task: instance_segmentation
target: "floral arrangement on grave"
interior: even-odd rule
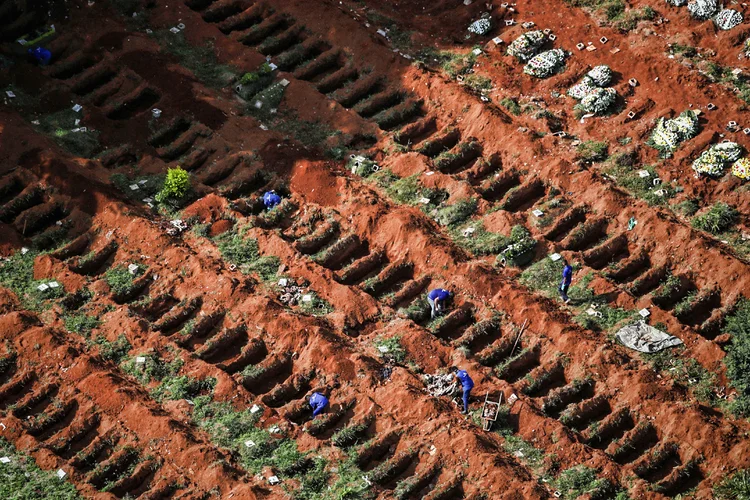
[[[524,67],[524,73],[538,78],[546,78],[557,73],[563,68],[565,60],[568,55],[563,49],[553,49],[541,53],[533,57]]]
[[[742,147],[733,142],[724,142],[710,146],[708,150],[704,151],[692,164],[693,169],[699,177],[705,175],[713,177],[717,177],[722,175],[726,166],[740,159],[743,153]]]
[[[522,34],[511,43],[507,50],[507,54],[515,57],[522,62],[526,62],[535,56],[539,52],[546,39],[546,35],[541,31],[537,30]]]
[[[681,143],[694,137],[698,134],[699,130],[698,117],[699,112],[691,110],[686,110],[680,114],[677,118],[669,119],[659,118],[650,138],[647,142],[648,145],[660,151],[662,158],[670,158]]]

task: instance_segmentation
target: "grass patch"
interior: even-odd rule
[[[650,175],[646,177],[641,177],[638,173],[638,171],[626,166],[619,166],[616,161],[603,171],[603,172],[615,179],[618,185],[629,191],[632,195],[645,201],[651,206],[662,205],[675,195],[677,191],[671,184],[660,184],[654,185],[653,179],[660,177],[652,166],[643,166],[640,170],[646,170]]]
[[[600,331],[611,331],[621,326],[625,323],[630,323],[638,318],[638,313],[634,310],[630,310],[618,307],[613,307],[606,303],[600,303],[595,309],[596,312],[602,314],[601,318],[598,315],[592,316],[585,311],[580,312],[575,318],[576,322],[583,327],[591,330]]]
[[[733,227],[737,220],[739,215],[737,209],[723,202],[717,202],[703,213],[694,217],[691,224],[694,228],[716,235],[724,232]]]
[[[476,256],[496,254],[505,249],[511,242],[509,238],[501,234],[487,231],[481,221],[475,222],[472,221],[461,226],[452,228],[449,231],[451,237],[455,243],[469,251],[472,255]],[[474,231],[470,233],[464,233],[468,227],[473,227]]]
[[[529,288],[551,296],[557,294],[562,278],[563,263],[561,259],[555,262],[548,258],[545,258],[533,264],[522,273],[520,279],[521,283]]]
[[[235,68],[219,63],[215,53],[213,40],[208,40],[199,45],[191,45],[187,40],[182,32],[174,34],[167,30],[155,30],[152,35],[165,50],[172,54],[179,60],[180,64],[190,70],[196,78],[206,85],[213,88],[223,88],[230,83],[238,72]]]
[[[174,377],[179,371],[185,362],[180,358],[175,358],[169,362],[155,354],[146,354],[135,356],[123,362],[120,367],[123,371],[137,379],[141,384],[146,385],[153,381],[159,382],[168,377]],[[138,363],[136,359],[140,357],[145,358],[144,363]]]
[[[522,111],[520,106],[515,98],[509,98],[505,97],[500,101],[500,105],[507,109],[510,113],[516,116],[520,115]]]
[[[117,265],[107,270],[105,274],[105,280],[109,286],[112,293],[116,295],[125,295],[131,291],[134,285],[135,278],[142,273],[141,266],[136,270],[134,274],[131,274],[127,267],[123,265]]]
[[[650,354],[642,353],[642,357],[656,372],[671,376],[677,383],[690,388],[693,394],[699,401],[715,406],[721,403],[714,393],[713,389],[717,384],[716,375],[708,371],[694,359],[685,357],[684,352],[684,347],[677,347]]]
[[[435,219],[440,225],[452,227],[463,222],[476,212],[478,203],[476,198],[471,198],[469,199],[462,199],[453,204],[442,207],[438,209],[436,214]]]
[[[315,293],[309,293],[311,300],[309,301],[301,300],[299,303],[299,311],[305,314],[316,316],[324,316],[333,312],[334,310],[333,306],[328,302],[320,297]]]
[[[131,348],[131,345],[124,334],[120,334],[115,341],[111,341],[103,336],[99,336],[94,340],[89,342],[89,346],[98,346],[100,356],[106,361],[112,361],[116,364],[119,364],[127,355]]]
[[[731,343],[726,349],[727,353],[724,360],[727,370],[727,376],[731,385],[737,392],[734,400],[730,402],[730,409],[737,416],[750,417],[750,300],[742,299],[733,313],[727,317],[724,333],[728,333],[731,337]]]
[[[616,500],[623,500],[629,497],[625,492],[616,492],[617,489],[608,478],[599,478],[595,469],[583,465],[579,465],[561,472],[555,482],[557,488],[562,494],[561,498],[570,499],[575,499],[582,495],[590,495],[590,498],[610,498]]]
[[[685,217],[692,217],[697,213],[700,208],[699,199],[692,198],[681,201],[673,206],[673,210],[677,213]]]
[[[375,345],[378,350],[382,360],[387,363],[403,363],[406,359],[406,352],[401,343],[401,336],[395,335],[389,338],[377,338],[375,341]]]
[[[44,283],[50,283],[50,279],[34,280],[34,262],[37,256],[43,255],[34,251],[29,251],[24,254],[20,251],[15,253],[0,264],[0,285],[11,290],[18,298],[22,306],[26,309],[38,312],[49,307],[51,301],[61,297],[65,294],[62,285],[42,291],[36,288]]]
[[[68,331],[88,337],[91,333],[93,329],[98,327],[101,323],[98,317],[88,315],[84,313],[77,313],[75,314],[66,314],[63,318],[65,327]]]
[[[713,491],[715,500],[750,500],[750,469],[742,469],[725,478],[714,487]]]
[[[11,443],[0,437],[0,456],[7,456],[11,461],[0,466],[0,498],[7,499],[35,499],[76,500],[81,498],[73,485],[67,481],[61,481],[53,471],[44,471],[39,468],[33,458],[17,451]]]
[[[184,376],[165,376],[160,383],[151,393],[152,397],[159,402],[170,400],[193,399],[205,392],[211,392],[216,384],[216,379],[211,377],[200,379],[182,375]]]
[[[271,281],[276,275],[281,261],[276,256],[260,256],[257,240],[245,237],[246,229],[243,228],[238,231],[228,231],[214,238],[224,260],[236,266],[244,274],[256,273],[265,281]]]
[[[609,147],[607,142],[599,141],[584,141],[577,146],[576,150],[579,158],[585,162],[590,163],[594,163],[603,161],[607,159],[609,155]]]
[[[449,196],[445,191],[422,187],[418,179],[420,174],[417,174],[404,178],[400,178],[389,170],[385,169],[378,172],[371,177],[380,188],[384,190],[387,196],[397,203],[409,205],[420,205],[424,212],[435,208]]]

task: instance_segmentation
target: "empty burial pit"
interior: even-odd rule
[[[116,103],[111,106],[112,110],[107,113],[107,117],[114,120],[123,120],[132,118],[136,115],[152,108],[160,100],[160,95],[153,89],[148,87],[138,91],[131,95],[126,97],[121,101]]]
[[[351,65],[347,65],[320,80],[316,86],[319,92],[326,94],[334,92],[343,87],[348,83],[356,80],[360,75],[359,71]]]
[[[71,90],[79,96],[84,96],[91,93],[97,89],[113,80],[117,74],[116,70],[108,65],[101,68],[92,68],[93,71],[87,72],[81,76],[81,78],[75,84],[71,86]]]
[[[591,221],[587,221],[576,226],[561,243],[562,247],[568,250],[579,251],[595,245],[606,236],[607,219],[602,218],[598,218]]]
[[[649,422],[642,422],[624,436],[619,442],[613,443],[606,450],[618,464],[623,464],[631,462],[652,447],[659,441],[655,427]]]
[[[493,177],[483,184],[478,190],[481,196],[488,201],[492,202],[502,198],[512,189],[520,184],[520,179],[517,172],[502,172],[499,176]]]
[[[595,269],[600,269],[610,263],[627,254],[628,250],[628,242],[626,234],[620,234],[606,241],[600,245],[587,251],[583,255],[583,259],[586,264]]]
[[[454,127],[447,127],[435,136],[431,137],[419,144],[414,149],[414,151],[420,154],[433,158],[437,157],[441,153],[449,150],[456,146],[461,137],[460,130]]]
[[[591,425],[585,434],[586,442],[589,446],[600,449],[605,449],[614,439],[619,439],[628,431],[634,427],[635,423],[630,411],[627,407],[614,412],[603,420],[593,429]]]
[[[354,261],[340,270],[336,277],[338,281],[344,284],[350,285],[358,282],[381,267],[387,260],[385,253],[381,250],[376,250]]]
[[[191,127],[192,121],[184,117],[177,117],[151,135],[148,140],[148,144],[155,148],[162,148],[172,143]]]
[[[641,249],[635,254],[623,261],[619,262],[604,272],[606,277],[618,283],[626,283],[631,281],[644,272],[650,267],[650,259],[649,255],[645,250]]]
[[[563,214],[560,218],[556,220],[550,228],[544,235],[545,239],[553,241],[557,241],[563,237],[576,226],[586,220],[587,208],[580,205],[572,207]]]
[[[504,210],[513,212],[532,205],[545,194],[546,188],[544,182],[540,179],[533,179],[509,191],[502,204],[501,207]]]
[[[433,116],[429,116],[409,124],[394,134],[394,141],[405,146],[418,143],[421,140],[437,132],[436,118]]]
[[[316,82],[342,68],[343,67],[342,58],[342,52],[338,49],[333,48],[324,52],[312,60],[296,68],[294,74],[295,78],[306,81]]]

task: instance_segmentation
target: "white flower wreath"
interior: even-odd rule
[[[724,30],[728,30],[733,28],[737,26],[743,22],[743,17],[741,13],[737,11],[730,9],[723,9],[714,17],[714,22],[719,29]]]
[[[553,49],[541,53],[531,59],[524,67],[524,73],[540,78],[546,78],[558,72],[562,67],[568,54],[563,49]]]
[[[716,0],[694,0],[688,4],[688,10],[693,17],[698,20],[707,20],[718,10],[719,6]]]
[[[544,43],[546,39],[546,35],[541,31],[538,30],[525,33],[521,35],[508,46],[507,54],[515,57],[521,61],[526,62],[537,54]]]

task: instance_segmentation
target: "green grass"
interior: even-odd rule
[[[533,290],[540,291],[551,296],[557,294],[562,278],[563,263],[561,259],[554,263],[550,258],[545,258],[529,266],[521,275],[520,280],[522,284]]]
[[[5,464],[0,464],[0,498],[11,500],[30,500],[34,499],[57,500],[76,500],[81,498],[73,485],[67,481],[60,480],[53,471],[44,471],[39,468],[33,458],[20,452],[4,438],[0,436],[0,456],[8,456],[12,462]]]
[[[198,379],[193,377],[182,375],[184,376],[165,376],[157,387],[150,392],[154,399],[160,402],[167,400],[193,399],[207,392],[211,392],[216,384],[216,379],[210,377],[203,379]]]
[[[137,379],[141,384],[146,385],[153,381],[161,381],[167,377],[174,377],[179,371],[184,363],[182,359],[177,357],[169,362],[155,354],[144,354],[135,356],[121,363],[120,368],[126,373]],[[145,363],[139,363],[136,362],[136,357],[145,357]]]
[[[730,402],[730,408],[737,416],[750,417],[750,300],[742,299],[733,313],[727,317],[726,325],[723,331],[731,336],[731,343],[726,349],[727,353],[724,360],[727,369],[726,373],[731,385],[737,392],[735,399]]]
[[[511,98],[505,97],[499,103],[511,113],[516,116],[520,115],[522,111],[520,106],[515,98]]]
[[[62,284],[58,287],[41,291],[36,288],[41,284],[53,281],[52,279],[34,280],[34,262],[36,257],[44,254],[30,250],[25,255],[18,251],[0,264],[0,285],[11,290],[18,298],[22,306],[26,309],[38,312],[48,307],[52,300],[62,297],[64,293]]]
[[[673,210],[677,213],[685,217],[692,217],[697,213],[700,208],[699,200],[695,198],[691,198],[682,201],[678,203],[673,206]]]
[[[238,231],[228,231],[214,238],[224,260],[235,265],[244,274],[256,273],[265,281],[270,281],[275,277],[281,260],[274,256],[260,256],[257,240],[245,236],[246,230],[241,229]]]
[[[156,194],[161,190],[167,174],[151,175],[147,175],[130,177],[122,173],[115,173],[109,178],[113,185],[127,198],[140,201],[145,198],[155,198]],[[129,188],[134,184],[139,184],[139,189],[134,191]]]
[[[448,195],[445,191],[423,187],[419,181],[419,173],[408,177],[400,178],[387,169],[378,172],[370,177],[379,187],[385,191],[386,195],[396,203],[410,205],[418,205],[425,211],[431,210],[447,199]],[[419,201],[424,198],[430,202],[426,204]]]
[[[469,198],[460,200],[453,204],[438,208],[435,219],[440,225],[445,226],[452,227],[463,222],[476,212],[478,203],[476,198]]]
[[[715,396],[713,389],[717,382],[716,375],[710,372],[694,359],[686,356],[684,347],[677,347],[650,354],[641,354],[642,358],[658,373],[662,373],[671,377],[678,383],[689,388],[697,399],[712,406],[720,405],[720,400]]]
[[[213,88],[222,88],[228,85],[238,72],[235,68],[219,63],[215,52],[213,41],[209,40],[197,45],[191,45],[187,40],[182,32],[175,34],[166,29],[162,30],[155,30],[152,35],[160,45],[179,60],[180,64],[190,70],[196,78],[206,85]]]
[[[561,472],[555,482],[557,488],[562,494],[561,498],[568,499],[575,499],[582,495],[589,494],[593,498],[610,498],[618,500],[628,498],[624,492],[617,493],[615,487],[609,479],[599,478],[595,469],[583,465],[579,465]]]
[[[653,180],[659,176],[655,169],[650,166],[644,166],[638,169],[618,165],[617,162],[613,162],[602,172],[615,178],[616,183],[631,193],[631,195],[645,200],[650,206],[663,205],[676,194],[677,190],[670,184],[661,183],[655,186]],[[637,172],[642,169],[647,171],[651,175],[642,178]],[[663,196],[656,194],[660,189]]]
[[[311,301],[308,302],[304,301],[299,301],[299,310],[300,312],[314,316],[324,316],[333,312],[334,310],[333,306],[328,302],[320,297],[315,293],[308,293],[311,297]]]
[[[99,336],[94,340],[89,342],[89,346],[94,345],[99,347],[99,355],[106,361],[112,361],[116,364],[119,364],[127,355],[131,348],[131,345],[124,334],[120,334],[115,341],[109,341],[105,336]]]
[[[403,363],[406,359],[406,352],[401,343],[401,336],[395,335],[388,338],[377,338],[375,341],[375,345],[379,352],[380,357],[386,362],[393,363]]]
[[[463,84],[474,92],[480,94],[488,91],[492,89],[493,84],[491,79],[487,77],[475,74],[469,74],[464,80]]]
[[[715,500],[750,500],[750,469],[741,469],[724,479],[714,487],[713,491]]]
[[[481,221],[469,221],[468,223],[450,229],[449,233],[454,242],[476,256],[496,254],[505,249],[510,243],[510,239],[502,234],[487,231]],[[465,237],[463,232],[469,227],[474,227],[474,232]]]
[[[638,319],[638,313],[634,310],[630,310],[618,307],[613,307],[605,303],[600,303],[595,310],[603,315],[601,318],[597,316],[591,316],[584,311],[575,316],[575,321],[583,327],[591,330],[600,331],[612,331],[622,326],[627,323],[630,323]]]
[[[99,318],[82,313],[78,313],[74,314],[66,314],[63,318],[66,330],[88,337],[87,336],[91,333],[93,329],[98,327],[101,323]]]
[[[607,159],[609,155],[609,148],[608,143],[601,141],[584,141],[577,146],[576,149],[579,158],[585,162],[590,163],[594,163],[603,161]]]
[[[105,280],[109,286],[112,293],[116,295],[123,295],[128,293],[133,289],[135,278],[143,272],[141,265],[135,273],[136,274],[131,274],[126,265],[117,265],[107,270],[105,274]]]
[[[723,202],[717,202],[705,212],[694,217],[691,224],[694,228],[717,235],[733,227],[737,220],[739,215],[737,209]]]
[[[294,111],[285,111],[274,114],[274,119],[269,120],[265,123],[271,130],[275,130],[284,134],[288,137],[293,138],[307,147],[319,149],[323,144],[324,146],[331,137],[343,136],[340,131],[332,129],[325,123],[317,121],[309,121],[300,119]],[[342,146],[333,146],[325,152],[330,156],[335,156],[332,154]]]

